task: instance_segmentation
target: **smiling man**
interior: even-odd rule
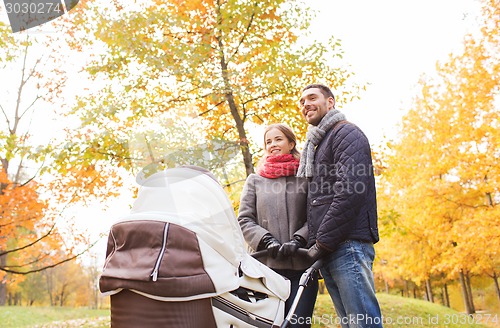
[[[309,178],[307,209],[307,216],[309,231],[309,257],[313,260],[323,258],[324,262],[321,272],[341,323],[342,327],[382,327],[382,319],[379,305],[375,295],[372,267],[375,254],[373,244],[379,240],[377,221],[376,192],[370,146],[365,134],[355,125],[345,120],[345,116],[335,108],[335,98],[329,87],[321,84],[312,84],[304,88],[300,100],[300,108],[303,116],[310,125],[297,176]]]

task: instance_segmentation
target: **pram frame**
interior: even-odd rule
[[[292,319],[305,288],[306,288],[311,280],[314,279],[314,275],[319,271],[323,264],[323,260],[320,258],[315,261],[309,268],[305,270],[301,277],[299,281],[299,287],[295,296],[293,302],[280,327],[281,328],[289,328]],[[266,250],[256,252],[251,255],[257,259],[268,255]],[[301,248],[297,250],[297,255],[307,256],[307,249]]]

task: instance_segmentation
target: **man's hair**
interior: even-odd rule
[[[321,84],[310,84],[306,86],[302,91],[303,92],[308,89],[314,88],[318,88],[325,97],[325,98],[332,97],[335,101],[335,98],[331,90],[328,86]]]

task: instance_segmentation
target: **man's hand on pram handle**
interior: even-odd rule
[[[278,256],[283,257],[287,257],[292,256],[296,253],[299,248],[303,248],[306,246],[307,242],[304,238],[299,235],[294,235],[292,240],[286,242],[280,247]]]
[[[308,258],[313,262],[314,262],[320,259],[329,253],[329,251],[323,248],[317,243],[316,243],[308,249],[307,254]]]
[[[272,258],[276,258],[281,247],[281,245],[279,241],[273,236],[269,233],[266,233],[262,238],[259,244],[258,250],[266,250],[267,255],[271,257]]]
[[[291,256],[299,256],[305,258],[306,258],[311,262],[309,263],[318,262],[324,256],[328,254],[328,251],[322,249],[319,251],[315,249],[313,251],[312,249],[314,246],[310,248],[298,248],[294,254]],[[257,259],[260,258],[264,257],[269,256],[268,250],[266,249],[261,249],[249,255]],[[277,258],[279,259],[283,259],[279,254]]]

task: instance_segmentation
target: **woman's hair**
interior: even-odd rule
[[[264,141],[264,152],[266,155],[266,134],[272,129],[277,129],[281,131],[288,140],[289,142],[293,142],[294,143],[294,147],[292,148],[290,152],[295,158],[299,159],[300,157],[300,152],[296,149],[297,144],[297,140],[296,136],[293,131],[290,127],[282,123],[276,123],[274,124],[268,125],[265,130],[263,135]]]

